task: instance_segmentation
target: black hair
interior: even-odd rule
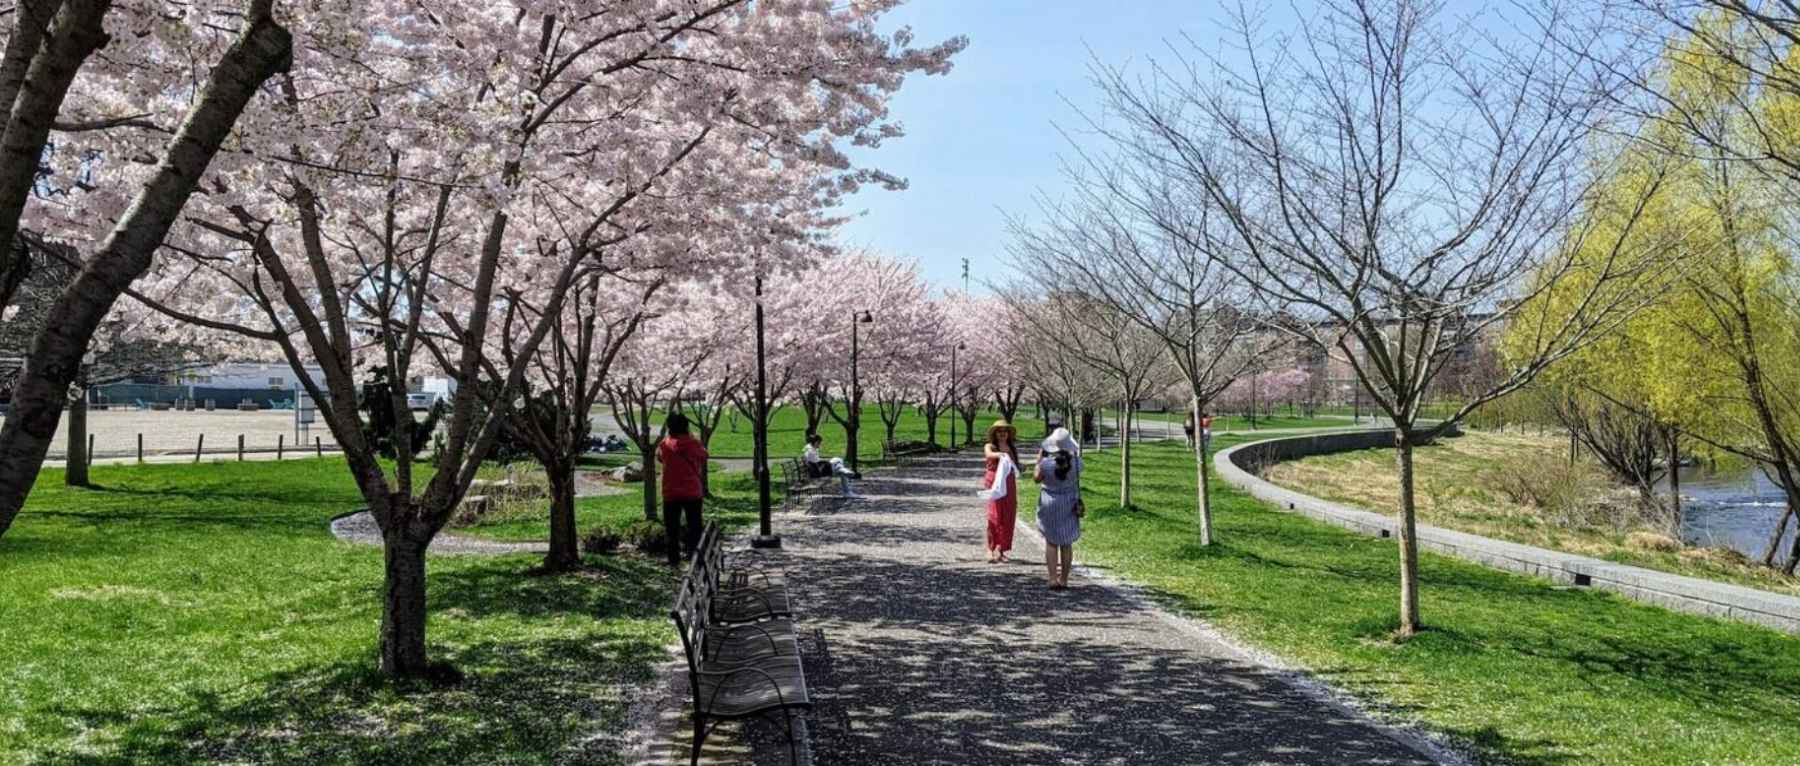
[[[806,443],[811,444],[818,444],[822,443],[822,436],[816,433],[809,433],[806,437]]]
[[[1066,450],[1058,450],[1053,453],[1053,457],[1056,463],[1055,474],[1058,480],[1062,480],[1066,479],[1072,467],[1072,456]]]
[[[688,435],[690,432],[690,424],[688,418],[683,414],[678,412],[669,414],[665,422],[665,429],[670,436],[675,436]]]

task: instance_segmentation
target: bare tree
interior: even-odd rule
[[[1023,286],[1001,292],[1016,314],[1032,328],[1031,336],[1054,350],[1045,352],[1071,356],[1075,362],[1103,373],[1113,383],[1112,392],[1123,399],[1120,415],[1120,507],[1132,508],[1131,477],[1131,431],[1136,403],[1152,391],[1167,351],[1156,336],[1106,302],[1079,292],[1053,288],[1043,300],[1034,300],[1031,287]]]
[[[1154,221],[1116,198],[1133,180],[1126,168],[1090,158],[1088,172],[1071,172],[1076,199],[1068,203],[1040,202],[1042,221],[1035,227],[1014,219],[1012,253],[1016,268],[1026,274],[1049,275],[1064,289],[1075,290],[1157,340],[1186,384],[1189,408],[1195,413],[1207,412],[1212,401],[1280,339],[1259,331],[1261,323],[1241,309],[1249,293],[1233,272],[1217,264],[1207,240],[1220,229],[1205,200],[1179,210],[1166,210]],[[1209,484],[1208,445],[1196,438],[1196,501],[1201,545],[1210,545],[1214,536]],[[1181,236],[1172,235],[1158,225],[1175,225],[1185,215]]]
[[[1453,425],[1482,403],[1517,389],[1551,364],[1601,335],[1654,294],[1652,259],[1627,252],[1628,237],[1578,216],[1608,172],[1583,154],[1607,111],[1582,58],[1547,40],[1490,41],[1469,31],[1478,25],[1446,21],[1440,4],[1426,0],[1360,0],[1293,21],[1294,32],[1265,36],[1259,22],[1240,9],[1232,33],[1245,52],[1241,64],[1209,55],[1192,42],[1142,80],[1115,68],[1099,68],[1109,120],[1095,123],[1127,161],[1108,190],[1167,235],[1205,253],[1255,291],[1263,311],[1287,313],[1286,330],[1338,354],[1393,427],[1400,486],[1400,638],[1420,630],[1412,450],[1435,435],[1438,425],[1421,427],[1420,411],[1434,380],[1460,352],[1512,318],[1533,298],[1551,294],[1575,309],[1527,331],[1505,374],[1463,401],[1442,423]],[[1621,221],[1631,230],[1662,179],[1653,169]],[[1223,237],[1208,225],[1211,215],[1224,225]]]

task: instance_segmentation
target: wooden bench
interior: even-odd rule
[[[833,477],[829,476],[821,477],[813,476],[808,473],[805,464],[799,458],[791,458],[782,462],[781,467],[783,481],[787,494],[791,496],[821,490],[828,488]]]
[[[792,764],[799,765],[799,750],[794,731],[794,716],[812,707],[785,584],[756,569],[727,567],[722,541],[716,525],[708,523],[689,569],[681,582],[672,614],[687,661],[692,696],[694,730],[690,763],[695,766],[706,737],[720,722],[776,714],[784,717]]]

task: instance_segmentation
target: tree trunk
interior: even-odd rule
[[[550,496],[550,532],[549,549],[545,557],[543,566],[545,570],[555,572],[571,571],[580,568],[579,534],[576,524],[575,498],[576,493],[574,468],[572,463],[558,463],[546,466]]]
[[[852,470],[858,470],[858,442],[860,430],[860,425],[853,415],[843,423],[843,429],[846,439],[843,452],[844,464]]]
[[[0,431],[0,534],[4,534],[28,496],[59,421],[69,385],[75,379],[93,333],[126,288],[149,268],[152,258],[238,118],[263,82],[290,65],[291,35],[274,22],[265,3],[249,16],[242,32],[214,69],[195,106],[189,111],[157,167],[94,254],[52,306],[15,385],[12,411]]]
[[[1796,506],[1790,501],[1775,525],[1762,560],[1763,565],[1771,568],[1775,567],[1775,559],[1780,549],[1780,544],[1785,539],[1789,519],[1795,515]]]
[[[1679,432],[1671,427],[1667,433],[1669,490],[1672,515],[1672,535],[1678,540],[1682,539],[1683,521],[1683,512],[1680,491],[1680,472]]]
[[[1132,505],[1131,480],[1131,447],[1129,438],[1122,440],[1121,456],[1120,504],[1122,509],[1130,509]],[[1120,414],[1122,423],[1128,434],[1131,420],[1131,415],[1128,408]]]
[[[1200,533],[1200,545],[1205,546],[1212,544],[1213,529],[1210,505],[1208,450],[1206,442],[1197,430],[1192,444],[1196,457],[1197,487],[1196,491]],[[1200,402],[1196,396],[1192,400],[1193,412],[1200,412]]]
[[[938,438],[937,434],[938,426],[938,415],[932,414],[928,403],[928,408],[925,415],[928,443],[934,447],[938,447]]]
[[[1396,430],[1396,452],[1400,483],[1400,519],[1398,539],[1401,561],[1400,616],[1398,635],[1403,638],[1416,635],[1421,628],[1419,613],[1418,553],[1417,548],[1413,448],[1412,438],[1403,430]]]
[[[657,492],[657,472],[654,451],[640,449],[642,465],[642,487],[644,511],[644,516],[647,521],[656,522],[662,521],[659,512]]]
[[[426,573],[425,552],[430,539],[418,540],[409,530],[410,524],[395,524],[393,529],[384,529],[384,548],[385,570],[383,612],[380,634],[380,668],[387,676],[399,678],[418,678],[426,675],[428,668],[426,644]]]
[[[56,7],[42,2],[20,3],[12,10],[20,15],[5,54],[7,97],[2,107],[8,116],[0,142],[0,240],[10,253],[19,231],[19,221],[32,194],[48,136],[73,82],[88,57],[110,41],[104,30],[104,19],[111,9],[110,0],[71,0]],[[54,18],[45,18],[50,7],[57,9]],[[38,27],[48,21],[48,28]]]
[[[977,443],[975,431],[976,426],[975,422],[978,414],[974,406],[963,410],[959,413],[963,420],[966,428],[964,439],[965,444]]]
[[[89,487],[87,443],[87,412],[86,393],[84,389],[82,395],[71,405],[68,413],[65,484],[74,487]]]

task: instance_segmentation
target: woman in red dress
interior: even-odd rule
[[[995,483],[1003,459],[1010,462],[1009,470],[1005,471],[1004,494],[988,500],[986,545],[989,563],[1008,562],[1007,552],[1011,550],[1017,511],[1017,488],[1018,460],[1015,442],[1016,431],[1005,419],[994,422],[987,432],[984,453],[986,470],[983,481],[983,488],[998,491]]]

